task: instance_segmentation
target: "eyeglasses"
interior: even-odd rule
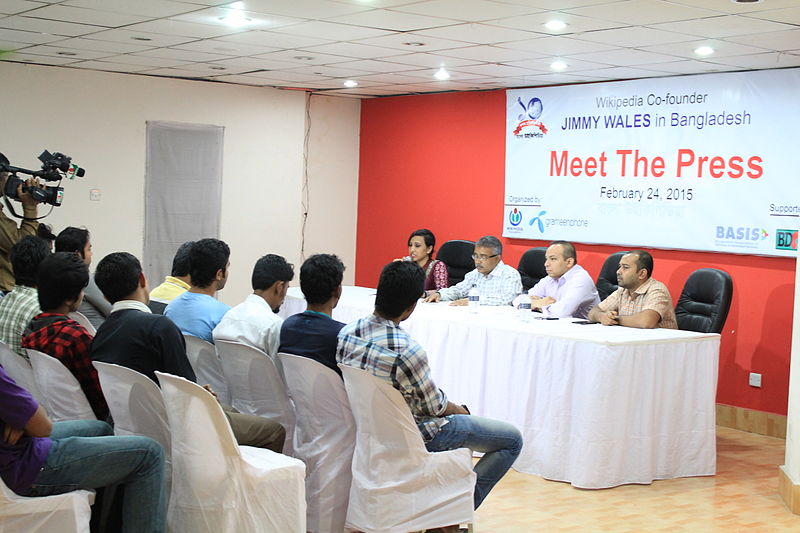
[[[471,256],[473,260],[482,262],[498,256],[500,254],[496,254],[489,256],[472,254],[472,256]]]

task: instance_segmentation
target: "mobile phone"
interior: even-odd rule
[[[583,325],[597,324],[599,322],[593,322],[586,320],[582,320],[580,321],[576,321],[572,324]]]

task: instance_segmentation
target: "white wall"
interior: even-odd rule
[[[57,232],[67,225],[85,226],[91,230],[96,260],[113,251],[129,251],[141,258],[143,248],[145,141],[145,122],[155,120],[219,125],[225,127],[221,236],[232,248],[231,272],[227,288],[218,296],[229,304],[239,303],[250,290],[250,275],[255,259],[266,253],[278,253],[299,267],[302,213],[301,194],[304,172],[304,139],[306,131],[306,93],[300,92],[40,66],[0,63],[2,89],[0,149],[16,167],[38,168],[37,156],[44,148],[72,156],[75,163],[86,168],[86,177],[65,184],[65,203],[45,220]],[[346,282],[353,282],[358,164],[359,101],[341,98],[311,98],[308,160],[311,207],[306,233],[306,250],[338,253],[349,269]],[[101,189],[101,201],[89,201],[89,191],[94,188]]]

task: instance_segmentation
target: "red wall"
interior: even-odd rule
[[[406,239],[411,231],[425,226],[434,232],[439,243],[458,238],[473,240],[488,234],[500,236],[503,222],[505,92],[493,91],[373,99],[362,101],[359,197],[355,280],[358,285],[375,286],[383,264],[406,253]],[[720,403],[786,415],[795,269],[794,259],[654,249],[654,277],[667,285],[676,301],[688,275],[697,268],[712,267],[728,271],[734,280],[734,297],[721,342],[718,402]],[[580,262],[595,278],[607,255],[622,248],[618,246],[576,244]],[[516,267],[522,253],[529,247],[548,244],[543,241],[504,240],[504,261]],[[750,371],[762,373],[762,389],[752,388],[747,384]]]

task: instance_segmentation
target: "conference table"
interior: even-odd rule
[[[509,421],[522,431],[524,447],[513,469],[548,479],[567,482],[578,488],[596,489],[634,483],[647,484],[658,479],[713,475],[716,469],[715,401],[720,335],[665,329],[645,330],[615,326],[576,324],[574,319],[540,320],[534,312],[526,322],[512,306],[480,307],[475,314],[467,307],[421,302],[402,327],[426,349],[434,381],[454,403],[467,404],[472,414]],[[372,313],[376,289],[344,286],[342,297],[332,316],[345,324]],[[291,287],[280,314],[285,317],[305,310],[305,302],[298,287]]]

